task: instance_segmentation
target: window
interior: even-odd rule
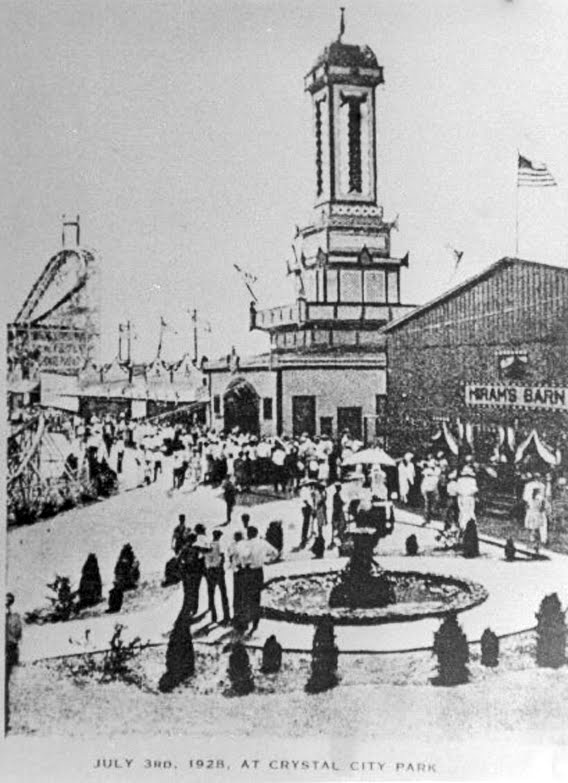
[[[337,270],[327,269],[326,271],[327,293],[327,302],[337,302],[338,298],[338,275]]]
[[[316,301],[316,283],[315,274],[313,270],[305,272],[303,277],[304,281],[305,295],[308,302],[312,301]]]
[[[398,271],[387,271],[387,292],[388,302],[391,304],[399,302],[398,283]]]
[[[375,271],[365,271],[365,302],[370,303],[381,303],[385,302],[385,273],[382,269]]]
[[[264,397],[263,400],[263,416],[264,420],[272,420],[273,416],[273,399],[270,397]]]
[[[509,381],[519,381],[525,379],[527,375],[528,363],[528,354],[525,352],[507,352],[498,355],[499,375],[500,380]]]
[[[214,395],[213,400],[213,411],[215,415],[219,415],[220,413],[221,408],[220,401],[220,395]]]
[[[341,298],[342,302],[362,302],[362,276],[360,271],[346,270],[341,270]]]
[[[384,433],[387,421],[387,399],[386,395],[376,395],[376,408],[375,431],[375,436],[380,437],[384,435]]]
[[[333,417],[329,416],[324,417],[320,417],[320,436],[326,436],[333,437]]]

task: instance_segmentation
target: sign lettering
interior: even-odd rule
[[[556,410],[568,410],[568,388],[540,386],[531,387],[527,386],[513,386],[493,384],[466,384],[465,401],[467,406],[500,406],[505,407],[516,406],[526,408]]]

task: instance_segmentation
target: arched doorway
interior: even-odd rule
[[[230,431],[237,426],[244,432],[259,435],[259,397],[253,386],[245,378],[235,378],[228,386],[224,394],[224,423],[226,431]]]

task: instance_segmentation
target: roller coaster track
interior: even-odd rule
[[[38,414],[13,431],[7,438],[8,456],[7,495],[8,517],[9,523],[30,522],[45,509],[46,504],[52,504],[57,508],[71,492],[80,495],[88,481],[88,470],[86,474],[86,461],[82,460],[74,472],[67,462],[67,455],[63,453],[49,427],[43,414]]]
[[[77,258],[82,262],[83,270],[76,288],[81,289],[85,284],[87,279],[86,270],[86,259],[90,254],[84,250],[63,250],[51,258],[29,293],[14,322],[19,323],[35,320],[33,314],[41,300],[70,258]],[[69,298],[67,294],[50,309],[49,314],[55,310]]]

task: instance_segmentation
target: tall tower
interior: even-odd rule
[[[308,220],[296,229],[293,246],[295,255],[293,271],[298,282],[296,306],[252,313],[251,326],[271,332],[273,350],[371,349],[382,344],[378,329],[408,309],[400,303],[400,267],[408,265],[408,258],[391,258],[391,232],[396,223],[383,220],[383,208],[377,202],[376,111],[377,87],[384,84],[383,70],[369,46],[343,43],[344,21],[342,16],[339,37],[325,48],[305,77],[303,86],[312,99],[314,168],[314,203]]]

